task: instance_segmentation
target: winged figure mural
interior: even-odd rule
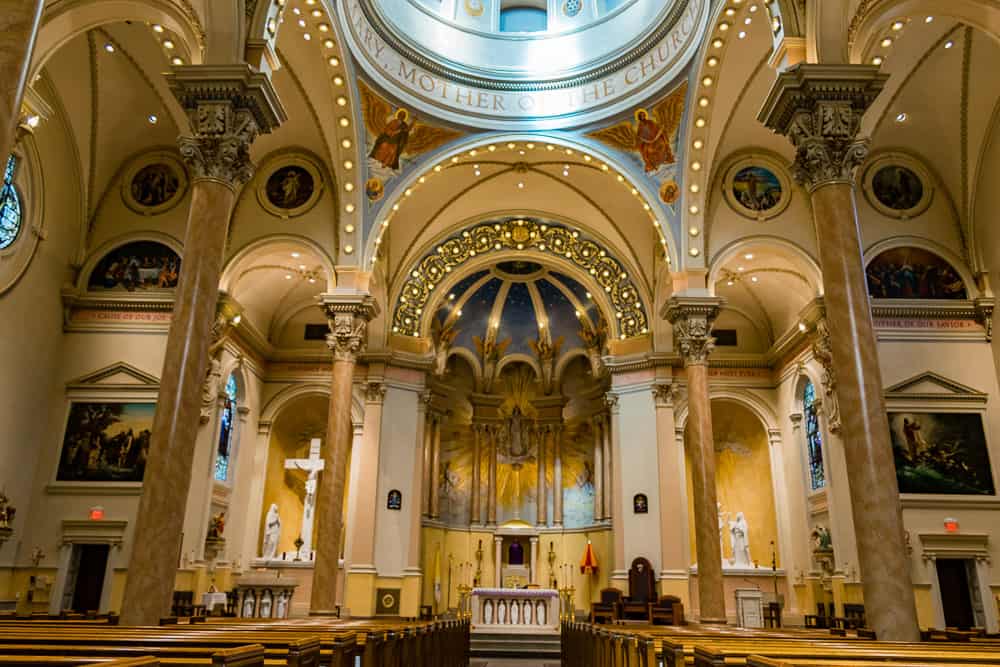
[[[395,107],[359,80],[363,115],[369,138],[369,158],[381,168],[395,172],[399,170],[401,165],[400,160],[405,156],[413,157],[436,148],[463,135],[460,131],[428,125],[420,122],[413,117],[409,110],[403,107]]]
[[[633,120],[627,120],[603,129],[588,133],[592,137],[613,148],[629,153],[638,153],[642,159],[646,173],[655,172],[662,166],[671,165],[676,161],[673,149],[683,113],[688,83],[684,82],[669,95],[650,108],[640,107],[634,111]]]

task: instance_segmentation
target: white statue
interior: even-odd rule
[[[748,525],[743,512],[737,512],[734,520],[729,522],[729,527],[733,557],[731,562],[734,567],[748,568],[752,566],[752,562],[750,556],[748,533]]]
[[[265,529],[262,547],[262,558],[266,560],[273,560],[276,556],[281,529],[281,524],[277,504],[272,503],[268,511],[265,522]]]
[[[286,594],[282,592],[279,596],[277,600],[276,610],[276,618],[283,619],[287,617],[288,598]]]
[[[321,441],[318,437],[310,441],[309,457],[305,459],[285,459],[285,468],[302,470],[308,473],[305,485],[305,494],[300,534],[302,544],[297,555],[298,560],[309,560],[312,549],[312,539],[314,524],[314,516],[319,472],[324,469],[324,462],[320,455]]]

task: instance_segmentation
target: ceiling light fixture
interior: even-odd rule
[[[946,49],[950,49],[954,46],[954,42],[952,40],[948,40],[944,45],[945,50]]]
[[[150,124],[154,125],[158,122],[158,118],[155,114],[151,114],[147,116],[147,119]]]
[[[115,51],[115,47],[112,43],[108,42],[104,46],[105,51],[109,53],[114,53]]]
[[[182,58],[179,57],[175,57],[171,59],[171,61],[172,65],[176,66],[180,66],[184,64],[184,62]]]
[[[157,33],[163,33],[164,29],[162,25],[158,24],[152,24],[152,30]]]
[[[884,60],[881,56],[877,56],[872,59],[872,64],[876,66],[881,66],[884,61]]]
[[[895,118],[895,119],[897,123],[901,123],[905,122],[908,118],[908,114],[904,113],[906,112],[900,112]]]

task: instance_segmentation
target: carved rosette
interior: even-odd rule
[[[326,337],[327,344],[333,353],[335,361],[355,363],[359,354],[366,348],[367,323],[378,314],[379,310],[374,298],[368,295],[347,297],[347,298],[326,294],[323,298],[322,306],[326,313],[329,331]]]
[[[711,335],[712,324],[718,315],[724,302],[720,297],[672,297],[665,305],[662,314],[672,325],[675,349],[680,353],[686,366],[699,365],[707,365],[709,356],[714,346],[714,339]]]
[[[211,66],[205,65],[178,67],[166,77],[170,87],[188,116],[192,135],[178,138],[179,151],[191,172],[193,180],[204,179],[219,182],[238,190],[253,176],[255,166],[250,157],[250,147],[258,135],[272,132],[286,117],[267,75],[253,71],[245,65]]]
[[[862,116],[880,92],[888,76],[880,72],[878,67],[866,65],[828,65],[800,64],[779,75],[760,114],[758,119],[775,132],[787,136],[796,149],[793,176],[810,191],[829,183],[853,183],[855,169],[868,157],[868,139],[858,137]]]
[[[823,404],[826,408],[828,429],[833,433],[838,433],[841,428],[839,406],[836,395],[837,376],[834,362],[829,330],[825,319],[819,319],[816,324],[815,336],[812,346],[813,355],[821,364],[824,372],[821,380],[824,391]]]

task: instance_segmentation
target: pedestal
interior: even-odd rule
[[[735,592],[737,616],[737,626],[745,628],[761,628],[764,626],[763,619],[763,595],[761,591],[757,589],[737,589]]]

